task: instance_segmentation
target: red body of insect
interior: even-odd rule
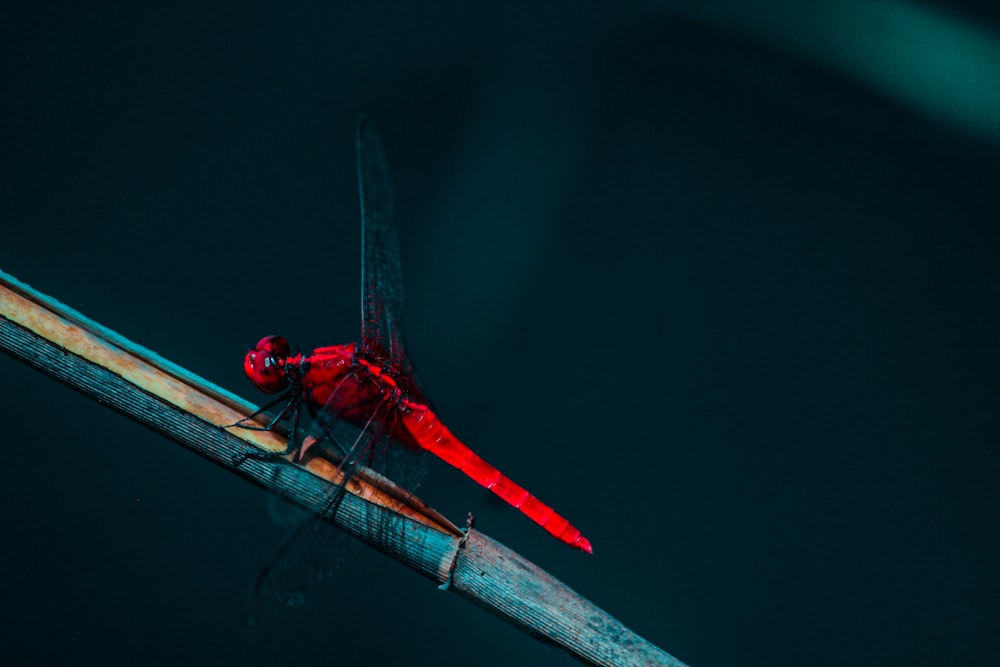
[[[323,409],[335,412],[337,417],[359,427],[365,426],[374,415],[381,415],[382,431],[401,445],[422,448],[455,467],[523,513],[560,541],[592,554],[590,542],[565,519],[477,455],[450,432],[426,403],[411,380],[394,372],[387,366],[361,356],[355,343],[317,348],[309,355],[290,355],[288,343],[281,337],[269,336],[262,339],[245,357],[244,369],[249,379],[263,392],[275,394],[292,386],[299,394],[291,399],[304,401],[314,410]]]

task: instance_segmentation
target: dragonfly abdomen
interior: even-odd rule
[[[590,542],[567,520],[484,460],[453,435],[426,405],[404,400],[402,407],[403,422],[415,444],[455,467],[517,509],[556,538],[573,547],[592,553]]]

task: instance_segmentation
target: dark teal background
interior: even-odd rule
[[[574,521],[595,544],[593,558],[569,550],[445,465],[435,463],[419,495],[459,523],[472,510],[480,529],[529,557],[650,640],[693,665],[997,664],[998,208],[1000,140],[912,107],[840,69],[735,26],[649,6],[476,9],[465,3],[416,11],[408,3],[307,5],[136,3],[111,8],[47,5],[1,13],[0,268],[212,381],[257,401],[241,370],[242,355],[262,334],[281,333],[304,347],[353,340],[359,333],[359,232],[353,132],[359,112],[372,113],[383,130],[396,186],[407,298],[406,337],[428,392],[456,435]],[[241,625],[249,587],[284,535],[267,520],[263,492],[6,357],[1,357],[4,479],[0,487],[0,660],[5,664],[246,664],[569,665],[573,661],[367,550],[312,596],[310,605],[252,636]],[[966,5],[963,20],[996,36],[999,14]],[[931,34],[912,56],[917,65],[943,57]]]

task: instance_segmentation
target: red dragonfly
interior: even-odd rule
[[[393,195],[380,136],[363,116],[358,123],[357,152],[362,224],[362,342],[316,348],[310,354],[293,354],[287,340],[278,336],[263,337],[244,358],[244,372],[264,394],[287,392],[286,403],[270,426],[283,417],[291,421],[289,449],[278,456],[294,453],[299,460],[311,444],[296,443],[300,409],[304,406],[314,419],[312,432],[334,442],[344,455],[340,468],[343,485],[360,466],[371,467],[402,483],[398,473],[376,463],[385,447],[429,452],[461,471],[530,518],[558,540],[591,554],[591,544],[570,522],[484,460],[452,434],[429,405],[419,385],[401,339],[399,314],[402,300],[401,262],[393,212]],[[340,421],[355,426],[352,442],[338,441],[333,428]]]

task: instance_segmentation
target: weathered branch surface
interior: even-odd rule
[[[334,515],[325,509],[331,482],[339,481],[336,465],[317,456],[301,465],[252,459],[234,463],[251,446],[270,451],[284,451],[286,442],[280,433],[222,428],[254,413],[255,406],[177,366],[0,271],[0,349],[14,357],[189,448],[247,480],[296,503],[429,578],[526,631],[566,651],[587,664],[613,666],[663,665],[684,666],[681,662],[646,641],[538,567],[481,533],[471,531],[463,542],[461,531],[414,496],[372,473],[356,475]],[[371,512],[382,513],[387,521],[371,521]],[[389,519],[396,529],[387,534],[383,527]]]

